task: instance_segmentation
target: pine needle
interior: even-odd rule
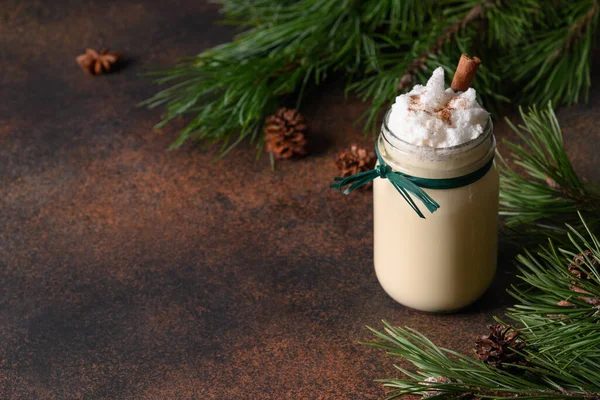
[[[496,116],[499,104],[511,101],[524,104],[545,103],[550,100],[556,106],[587,100],[590,84],[591,51],[598,22],[598,0],[556,0],[551,7],[546,0],[501,1],[497,0],[367,0],[358,2],[351,0],[220,0],[226,23],[238,25],[246,29],[231,42],[220,45],[183,60],[173,68],[150,73],[158,83],[167,87],[141,104],[151,108],[162,107],[164,111],[159,127],[178,117],[185,116],[191,118],[172,147],[178,147],[189,139],[222,143],[224,152],[245,140],[254,143],[260,152],[263,143],[262,122],[280,106],[300,106],[305,95],[333,76],[347,80],[346,92],[354,92],[370,106],[362,118],[367,132],[376,132],[382,113],[400,92],[425,81],[435,67],[443,66],[450,79],[460,53],[477,54],[484,62],[473,84],[484,106]]]

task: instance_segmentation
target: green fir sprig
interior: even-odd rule
[[[282,105],[299,107],[308,92],[332,77],[347,81],[347,93],[354,93],[370,105],[363,118],[367,130],[373,131],[377,128],[381,111],[387,108],[398,93],[408,90],[416,83],[424,83],[433,68],[443,66],[450,79],[461,52],[478,55],[484,62],[473,84],[487,109],[496,112],[498,103],[509,101],[524,103],[553,101],[553,105],[570,104],[586,99],[590,84],[590,60],[598,18],[598,0],[365,0],[219,0],[227,23],[239,25],[245,30],[232,41],[183,60],[173,68],[152,73],[165,88],[143,104],[152,108],[162,106],[164,111],[159,127],[180,116],[191,118],[173,147],[178,146],[190,139],[221,143],[223,154],[243,140],[249,140],[262,149],[264,137],[261,129],[264,118]]]
[[[564,236],[564,223],[577,224],[579,220],[577,211],[582,212],[589,224],[595,227],[600,221],[600,190],[577,175],[567,155],[564,145],[562,131],[551,105],[541,110],[534,106],[526,113],[521,109],[522,123],[518,127],[508,122],[523,144],[504,142],[511,151],[510,160],[521,171],[511,168],[499,154],[501,181],[500,204],[500,215],[505,216],[504,223],[510,228],[524,228],[524,233],[552,236],[556,239]]]
[[[308,86],[321,84],[331,72],[337,71],[352,74],[365,64],[376,66],[374,40],[364,33],[365,26],[372,25],[372,31],[377,27],[370,20],[381,21],[388,15],[385,9],[380,16],[364,11],[374,9],[379,0],[370,0],[359,6],[352,0],[307,0],[283,3],[261,1],[259,8],[249,7],[247,3],[224,0],[224,8],[235,22],[253,27],[238,36],[233,42],[221,45],[185,60],[173,69],[152,73],[159,77],[158,83],[172,85],[142,104],[152,107],[165,106],[162,125],[182,115],[193,114],[194,118],[184,129],[174,146],[178,146],[190,138],[223,143],[223,154],[246,138],[261,147],[263,143],[260,130],[264,118],[275,110],[280,102],[293,94],[291,100],[298,108]]]
[[[370,328],[377,340],[365,344],[385,350],[389,355],[401,358],[414,366],[411,370],[396,366],[406,377],[379,380],[389,389],[387,399],[393,399],[414,394],[433,399],[495,399],[512,398],[535,399],[600,399],[600,328],[600,304],[600,290],[600,272],[596,267],[600,261],[600,243],[597,236],[589,229],[582,218],[581,230],[568,226],[570,244],[559,248],[550,243],[536,252],[526,252],[518,258],[521,284],[512,288],[512,294],[518,302],[507,314],[520,332],[520,338],[526,345],[518,352],[527,362],[523,364],[488,365],[484,361],[436,346],[422,334],[412,329],[395,327],[384,321],[383,332]],[[583,257],[582,268],[589,273],[588,279],[578,279],[568,269],[574,255],[589,249],[589,255]]]

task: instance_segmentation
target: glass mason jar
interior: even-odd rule
[[[387,179],[376,179],[373,186],[374,204],[374,261],[377,278],[384,289],[394,300],[408,307],[429,312],[447,312],[459,309],[473,303],[487,290],[493,280],[497,263],[499,176],[493,157],[495,152],[495,141],[491,119],[487,124],[482,135],[461,145],[444,148],[422,147],[399,140],[388,128],[389,111],[384,120],[377,145],[382,158],[393,170],[415,177],[431,179],[444,179],[460,177],[489,168],[479,179],[464,186],[447,189],[424,189],[441,207],[433,213],[429,213],[419,201],[414,199],[426,218],[420,218]]]

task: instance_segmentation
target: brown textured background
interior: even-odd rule
[[[363,325],[379,326],[382,319],[421,330],[437,343],[464,352],[470,351],[473,337],[511,302],[504,291],[510,276],[512,249],[503,242],[498,276],[492,289],[474,307],[454,315],[430,315],[405,309],[387,297],[376,281],[372,266],[372,200],[369,193],[345,197],[328,189],[329,179],[335,175],[334,155],[352,141],[368,142],[352,124],[365,107],[353,98],[345,102],[338,84],[326,86],[303,109],[322,152],[296,162],[282,162],[273,174],[265,157],[255,162],[253,149],[244,145],[219,164],[212,163],[218,148],[187,145],[177,151],[165,152],[178,127],[170,126],[159,135],[151,129],[159,113],[134,107],[157,89],[139,74],[230,39],[234,30],[218,24],[217,7],[198,0],[144,1],[4,1],[0,16],[0,399],[67,399],[82,398],[143,399],[380,399],[385,392],[373,379],[397,375],[388,356],[357,343],[371,338]],[[559,111],[576,168],[591,180],[598,180],[599,95],[595,83],[589,104]],[[97,78],[86,76],[73,59],[87,47],[122,49],[130,62],[121,72]],[[499,122],[496,131],[499,138],[508,136],[506,125]]]

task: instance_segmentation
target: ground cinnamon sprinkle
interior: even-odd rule
[[[420,95],[408,95],[409,102],[408,109],[410,111],[418,111],[423,112],[430,115],[436,115],[443,121],[448,124],[451,124],[451,110],[450,112],[451,107],[446,107],[439,109],[429,110],[420,104]]]
[[[421,109],[421,107],[419,107],[420,103],[420,95],[409,95],[408,98],[409,102],[408,107],[408,111],[416,111]]]
[[[449,109],[447,108],[442,108],[438,113],[439,116],[441,120],[448,124],[451,124],[451,120],[450,122],[451,117],[451,113]]]

